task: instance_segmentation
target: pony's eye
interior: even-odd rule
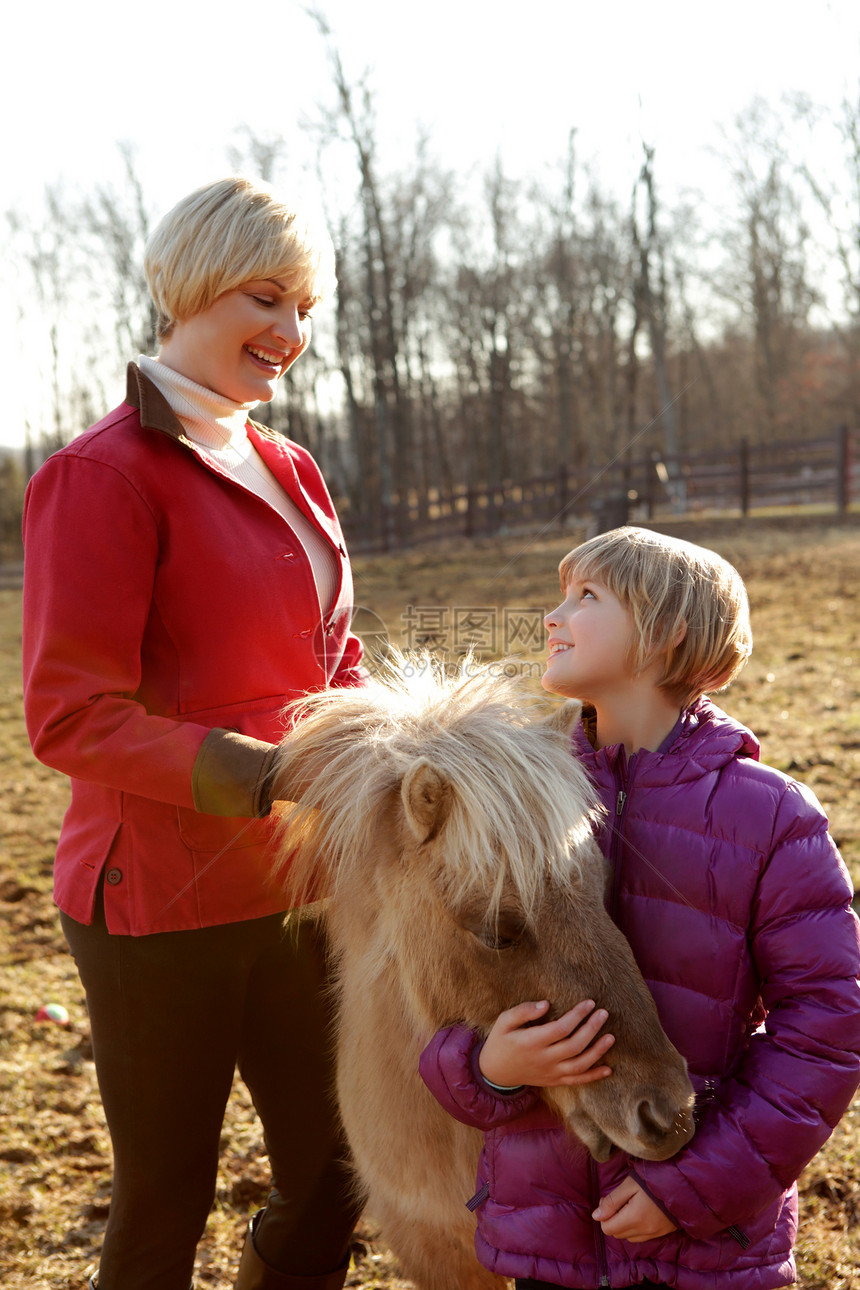
[[[487,929],[483,929],[472,933],[486,948],[498,951],[501,951],[515,947],[519,943],[518,939],[506,937],[495,933]]]
[[[501,951],[514,948],[523,941],[526,931],[525,919],[520,912],[502,911],[496,920],[492,921],[465,919],[461,925],[486,948],[496,951]]]

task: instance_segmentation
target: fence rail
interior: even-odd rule
[[[831,504],[837,514],[844,514],[857,494],[852,472],[860,449],[860,433],[841,425],[833,435],[752,445],[745,441],[732,449],[674,456],[627,455],[604,467],[576,469],[562,466],[552,473],[420,496],[413,494],[369,514],[342,510],[341,518],[350,548],[355,551],[390,550],[439,538],[487,535],[517,528],[566,527],[582,522],[602,530],[625,522],[632,517],[653,519],[662,514],[737,513],[745,516],[754,508]]]
[[[602,530],[629,520],[702,513],[747,515],[754,508],[798,507],[805,505],[832,506],[836,514],[844,514],[860,492],[855,474],[860,452],[860,431],[841,426],[830,436],[756,444],[744,442],[734,448],[668,457],[628,454],[603,467],[562,467],[551,473],[422,495],[414,493],[372,513],[357,513],[341,505],[341,521],[352,551],[386,551],[446,537],[488,535],[507,530],[574,527],[583,524]],[[21,560],[19,505],[0,513],[0,565],[9,570]]]

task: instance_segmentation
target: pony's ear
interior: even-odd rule
[[[428,841],[438,833],[450,811],[453,792],[451,782],[425,758],[420,758],[413,763],[405,774],[401,784],[401,795],[407,820],[417,839],[422,842]]]
[[[552,711],[544,720],[544,724],[550,729],[564,735],[569,735],[580,718],[582,710],[582,704],[577,700],[568,700],[552,710]]]

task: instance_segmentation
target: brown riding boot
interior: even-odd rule
[[[342,1290],[349,1265],[349,1258],[339,1269],[317,1276],[297,1276],[280,1272],[264,1262],[258,1253],[254,1241],[254,1234],[262,1209],[250,1221],[235,1283],[234,1290]]]

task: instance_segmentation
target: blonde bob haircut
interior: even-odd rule
[[[665,658],[664,672],[658,686],[686,705],[701,695],[725,688],[740,672],[753,649],[747,594],[741,577],[727,561],[711,550],[635,526],[627,526],[594,537],[567,554],[559,566],[562,588],[592,580],[608,588],[631,614],[635,628],[628,661],[633,672],[639,672],[658,656]]]
[[[205,311],[220,295],[256,278],[285,278],[289,292],[306,290],[310,306],[334,290],[336,283],[334,249],[323,223],[291,207],[266,184],[236,175],[205,185],[184,198],[162,219],[147,243],[144,265],[146,277],[158,315],[157,333],[160,340],[166,339],[176,321],[183,321]]]

